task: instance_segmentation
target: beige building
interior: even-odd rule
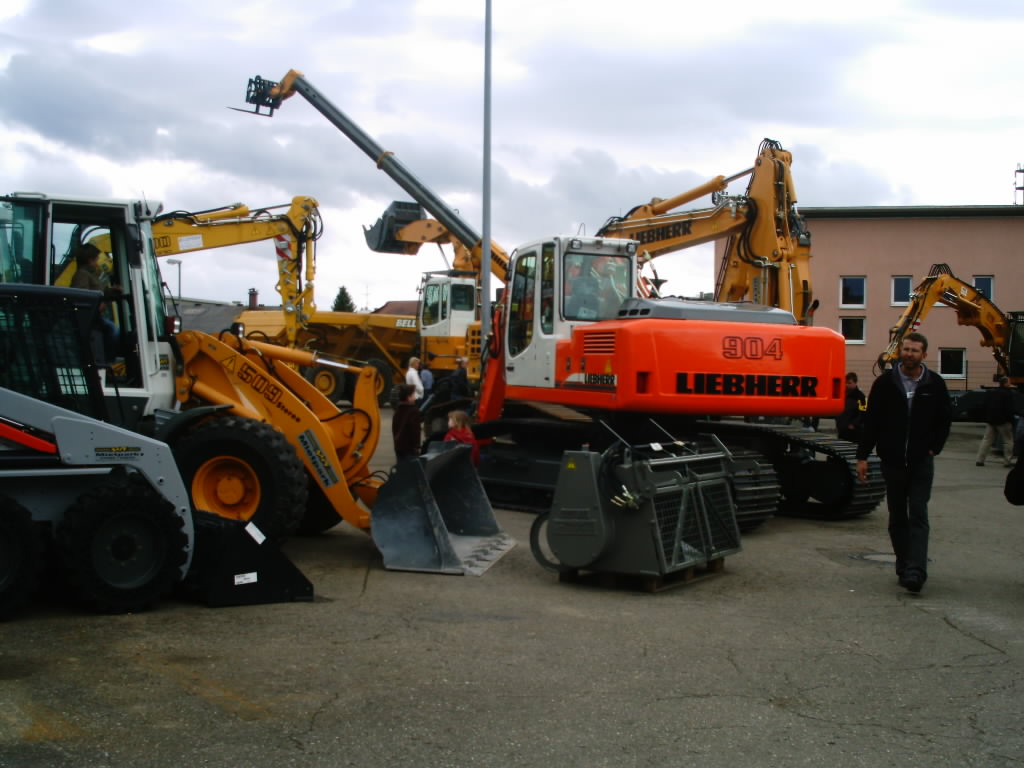
[[[937,263],[947,263],[953,274],[983,291],[1004,313],[1024,310],[1024,206],[919,206],[911,207],[869,207],[801,208],[811,235],[813,291],[820,303],[814,325],[835,328],[847,338],[847,369],[857,372],[865,392],[873,379],[873,363],[889,342],[889,331],[905,309],[911,292]],[[958,326],[956,312],[947,306],[934,306],[919,328],[929,339],[928,364],[943,375],[951,391],[991,386],[996,365],[990,349],[980,346],[982,337],[977,327]]]

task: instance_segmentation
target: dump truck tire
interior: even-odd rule
[[[304,514],[308,496],[305,468],[285,436],[270,425],[250,419],[228,416],[203,422],[183,436],[174,446],[174,453],[194,507],[228,519],[251,522],[269,539],[280,544],[297,528]]]
[[[187,558],[188,539],[184,531],[184,521],[176,512],[173,505],[139,476],[114,473],[107,482],[85,493],[69,508],[57,528],[57,544],[62,564],[67,572],[70,588],[77,597],[99,610],[112,613],[132,612],[145,609],[170,592],[180,579],[182,566]]]
[[[341,401],[351,401],[354,389],[355,377],[342,370],[328,367],[317,367],[306,371],[305,378],[328,399],[333,403]]]
[[[41,538],[28,510],[9,497],[0,497],[0,620],[8,618],[21,609],[35,592],[43,560]]]

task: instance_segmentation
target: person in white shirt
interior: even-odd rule
[[[419,374],[419,370],[421,363],[420,359],[412,356],[409,360],[409,366],[405,378],[406,383],[415,389],[417,402],[422,401],[424,394],[424,388]]]

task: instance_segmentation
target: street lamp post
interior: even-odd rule
[[[182,261],[178,259],[167,259],[168,264],[177,266],[177,295],[178,301],[181,301],[181,269]]]

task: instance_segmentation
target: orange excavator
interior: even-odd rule
[[[882,497],[885,488],[876,469],[864,486],[856,482],[854,455],[838,442],[798,428],[758,423],[765,416],[828,417],[842,410],[846,344],[835,330],[800,325],[786,309],[736,302],[701,302],[643,297],[636,292],[639,242],[625,237],[545,236],[517,247],[509,258],[506,287],[496,313],[477,413],[476,436],[488,440],[479,471],[493,501],[544,510],[553,529],[575,532],[587,553],[562,554],[560,567],[601,569],[619,554],[646,564],[620,566],[629,570],[646,568],[654,557],[662,570],[678,566],[680,540],[659,539],[660,554],[632,548],[623,538],[651,536],[650,525],[662,525],[665,538],[680,533],[686,515],[718,506],[753,525],[774,513],[780,504],[824,517],[841,518],[869,513]],[[484,245],[476,231],[294,69],[279,83],[253,77],[246,96],[257,112],[278,109],[284,99],[298,93],[337,127],[478,259]],[[552,506],[552,499],[569,498],[558,489],[576,483],[593,503]],[[636,532],[621,515],[642,509]],[[718,466],[701,486],[701,465]]]

